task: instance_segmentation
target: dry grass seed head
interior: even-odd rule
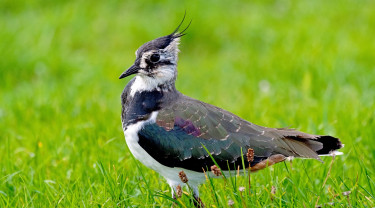
[[[183,172],[185,171],[180,171],[179,173],[179,177],[183,183],[187,183],[188,181],[188,179],[185,173]]]
[[[232,200],[228,200],[228,206],[233,206],[234,205],[234,201]]]
[[[249,148],[246,155],[248,162],[252,162],[254,159],[254,150],[251,148]]]
[[[176,193],[178,198],[180,198],[181,197],[183,192],[182,193],[182,189],[180,185],[179,184],[176,188]]]
[[[211,170],[213,174],[217,176],[221,176],[222,174],[220,169],[215,165],[213,165],[212,167],[211,165]]]

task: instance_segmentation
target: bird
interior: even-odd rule
[[[243,167],[250,171],[256,171],[289,158],[310,158],[321,160],[319,155],[335,155],[343,145],[338,138],[326,135],[314,135],[287,128],[269,128],[257,125],[245,120],[234,114],[215,106],[187,96],[177,90],[175,84],[177,77],[177,66],[180,40],[191,23],[179,33],[179,29],[184,22],[185,16],[173,32],[145,43],[137,49],[135,53],[136,57],[133,65],[120,75],[120,79],[136,74],[125,87],[121,95],[122,110],[121,115],[122,127],[124,132],[126,143],[133,156],[147,167],[154,170],[164,177],[171,188],[172,196],[176,200],[176,193],[181,186],[186,186],[187,179],[196,202],[200,202],[198,186],[205,181],[205,174],[211,174],[209,168],[219,166],[224,173],[242,167],[242,160],[251,153],[251,160]]]

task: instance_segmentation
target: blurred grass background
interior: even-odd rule
[[[337,207],[375,207],[374,161],[375,157],[374,135],[375,97],[375,2],[370,0],[318,1],[176,1],[22,1],[0,0],[0,6],[0,170],[0,207],[145,206],[171,206],[171,200],[156,195],[169,195],[170,189],[161,177],[134,160],[127,149],[121,127],[120,114],[120,94],[128,80],[118,80],[119,75],[135,60],[134,51],[145,42],[172,32],[187,9],[187,19],[193,19],[187,35],[182,38],[177,88],[185,94],[228,110],[256,124],[273,127],[292,127],[315,134],[330,134],[339,137],[345,144],[344,155],[336,158],[326,184],[324,184],[331,158],[324,158],[324,165],[317,161],[295,160],[292,167],[288,162],[252,175],[253,193],[244,199],[240,192],[231,190],[223,180],[214,180],[214,192],[208,184],[199,189],[207,206],[226,207],[228,200],[234,200],[234,207],[242,207],[243,203],[258,207],[313,207],[330,203]],[[236,186],[245,186],[246,177],[238,177]],[[182,206],[190,206],[188,196],[180,200]],[[277,188],[272,201],[270,191],[272,186]],[[348,197],[341,195],[345,191],[352,191]]]

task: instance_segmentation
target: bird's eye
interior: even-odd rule
[[[160,59],[160,55],[158,54],[152,54],[150,58],[150,61],[156,63],[154,62],[158,62]]]

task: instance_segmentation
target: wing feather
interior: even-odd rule
[[[139,133],[141,140],[141,146],[147,149],[150,154],[159,161],[163,161],[165,165],[173,167],[183,167],[195,170],[200,172],[202,167],[210,167],[213,163],[207,152],[203,147],[203,144],[223,169],[227,168],[227,162],[229,162],[231,167],[241,164],[242,153],[245,154],[248,148],[253,148],[255,159],[252,166],[268,158],[273,155],[281,154],[286,157],[290,156],[312,158],[319,159],[317,151],[323,147],[321,143],[317,141],[318,136],[304,133],[291,129],[279,129],[262,127],[248,122],[229,112],[219,108],[182,95],[182,97],[161,110],[158,113],[156,124],[150,124],[144,127]]]

